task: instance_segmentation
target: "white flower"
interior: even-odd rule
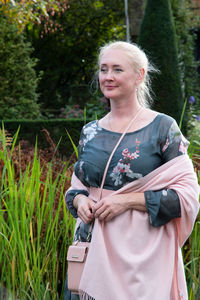
[[[97,133],[97,126],[95,122],[94,124],[90,124],[90,125],[83,128],[83,133],[85,136],[85,137],[82,142],[83,142],[83,149],[84,147],[87,143],[89,141],[93,139]],[[98,130],[103,130],[100,128],[98,128]]]
[[[138,154],[135,152],[131,154],[131,159],[135,159],[139,157],[139,154]]]
[[[121,174],[117,173],[111,173],[110,177],[111,177],[114,182],[114,185],[117,186],[122,184],[121,178]]]

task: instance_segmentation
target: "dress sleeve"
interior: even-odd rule
[[[75,174],[76,173],[73,173],[71,181],[71,185],[69,189],[66,191],[65,196],[65,201],[66,205],[73,217],[78,218],[77,211],[73,204],[74,197],[79,194],[84,194],[82,195],[88,196],[89,194],[89,190],[78,178]],[[82,144],[84,134],[82,129],[79,142],[78,151],[78,156],[80,156],[80,155],[83,150],[83,142]]]
[[[82,195],[88,196],[89,195],[89,191],[88,188],[83,185],[81,181],[77,178],[75,174],[73,173],[72,177],[71,184],[70,188],[66,191],[65,196],[65,201],[66,205],[73,217],[77,218],[78,217],[76,208],[74,207],[73,202],[75,196],[79,194],[84,194]]]
[[[181,218],[181,210],[180,201],[178,195],[175,190],[167,189],[167,188],[162,190],[156,191],[147,191],[144,193],[146,204],[146,206],[152,226],[156,227],[164,225],[174,218]],[[160,137],[160,147],[163,164],[174,158],[180,155],[187,155],[187,150],[189,143],[184,137],[181,132],[176,122],[174,120],[170,126],[168,126],[168,130],[165,134]]]

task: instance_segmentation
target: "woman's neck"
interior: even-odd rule
[[[133,101],[129,103],[121,101],[119,101],[119,102],[111,100],[110,103],[111,106],[110,115],[113,119],[129,119],[133,117],[137,114],[138,111],[141,107],[138,102],[133,102]]]

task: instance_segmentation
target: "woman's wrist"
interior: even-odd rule
[[[74,197],[73,202],[73,206],[77,209],[78,209],[78,205],[80,200],[84,197],[85,198],[86,197],[88,197],[82,194],[78,194]]]
[[[73,205],[77,210],[78,208],[78,200],[80,196],[80,194],[78,194],[74,197],[73,201]]]
[[[146,206],[145,197],[143,192],[141,193],[129,193],[125,194],[126,204],[129,209],[133,209],[146,212],[147,211]]]

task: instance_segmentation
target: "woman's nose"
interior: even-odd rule
[[[113,79],[113,71],[112,70],[108,70],[106,74],[106,79],[108,80]]]

